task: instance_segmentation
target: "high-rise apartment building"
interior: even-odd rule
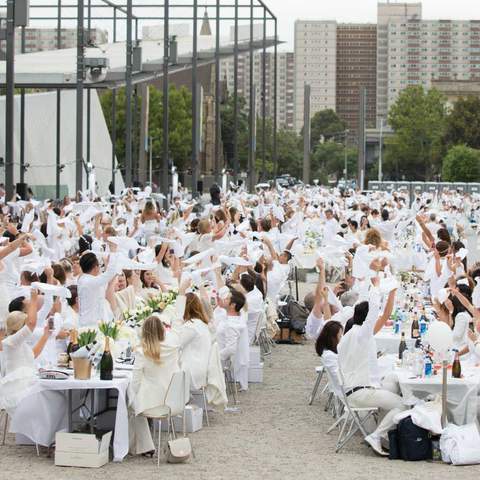
[[[56,28],[25,28],[25,52],[28,53],[51,50],[55,50],[58,48],[57,41],[58,37]],[[77,33],[76,28],[61,28],[60,41],[61,49],[72,48],[76,47]],[[108,31],[95,28],[90,31],[91,43],[98,45],[103,44],[108,42]],[[15,30],[15,47],[16,53],[22,52],[22,33],[20,27]],[[1,48],[5,49],[5,42],[2,42]],[[88,32],[86,32],[86,38],[88,38]]]
[[[337,29],[337,60],[336,83],[336,111],[340,118],[346,122],[350,131],[357,133],[359,128],[360,94],[362,88],[366,88],[366,110],[365,115],[367,128],[375,128],[376,118],[376,89],[377,85],[376,68],[376,56],[377,34],[376,25],[368,24],[338,24]]]
[[[295,26],[295,130],[300,131],[304,123],[304,89],[306,83],[311,86],[311,114],[326,109],[336,109],[337,45],[337,22],[331,21],[297,20]]]
[[[432,87],[432,80],[471,80],[480,78],[480,21],[460,21],[440,20],[436,21],[413,19],[409,19],[401,21],[391,21],[388,26],[388,108],[394,103],[402,90],[410,85],[422,85],[426,88]]]
[[[422,3],[409,3],[405,2],[399,3],[385,3],[379,2],[377,13],[377,97],[377,126],[387,118],[389,105],[389,42],[390,38],[389,31],[389,25],[392,23],[405,23],[408,19],[417,20],[422,18]]]
[[[294,125],[294,54],[290,52],[278,52],[277,80],[277,120],[279,128],[293,129]],[[266,115],[269,119],[274,117],[274,54],[267,52],[265,59],[265,68],[266,90],[265,101]],[[239,56],[238,75],[238,93],[246,99],[248,106],[250,97],[250,58],[247,54]],[[253,77],[256,94],[256,109],[257,115],[261,116],[262,110],[263,60],[263,52],[255,52],[254,57],[254,66]],[[228,91],[232,92],[234,87],[234,59],[222,60],[221,75],[226,81]]]

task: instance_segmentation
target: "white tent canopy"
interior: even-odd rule
[[[25,94],[25,164],[29,165],[25,174],[25,181],[33,190],[38,198],[55,197],[56,172],[56,92]],[[106,193],[112,178],[112,143],[97,93],[92,89],[91,98],[91,150],[90,160],[93,165],[98,194],[102,195]],[[60,164],[66,165],[60,176],[61,194],[75,195],[76,149],[76,91],[63,90],[61,96]],[[20,96],[15,96],[15,138],[14,183],[20,182]],[[0,97],[0,156],[5,158],[5,97]],[[115,175],[117,192],[125,186],[118,170]],[[85,114],[84,125],[84,158],[87,159],[86,118]],[[87,182],[85,169],[84,171],[83,186]],[[87,96],[85,95],[84,112],[87,107]],[[2,171],[2,181],[5,176]]]

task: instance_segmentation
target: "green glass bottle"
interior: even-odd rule
[[[105,347],[104,352],[102,358],[100,362],[100,380],[113,380],[113,358],[110,351],[110,338],[106,336],[105,343]]]

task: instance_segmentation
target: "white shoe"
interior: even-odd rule
[[[380,438],[377,437],[372,435],[368,435],[370,436],[365,437],[365,440],[370,446],[374,451],[376,453],[381,456],[388,456],[389,454],[382,449]]]

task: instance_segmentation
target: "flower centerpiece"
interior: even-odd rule
[[[305,237],[303,242],[304,246],[304,250],[305,254],[309,254],[313,253],[321,246],[322,242],[322,237],[320,233],[316,231],[310,230],[305,231]]]
[[[89,345],[95,342],[96,340],[97,334],[96,330],[90,329],[87,330],[79,332],[78,339],[77,338],[79,348]]]

